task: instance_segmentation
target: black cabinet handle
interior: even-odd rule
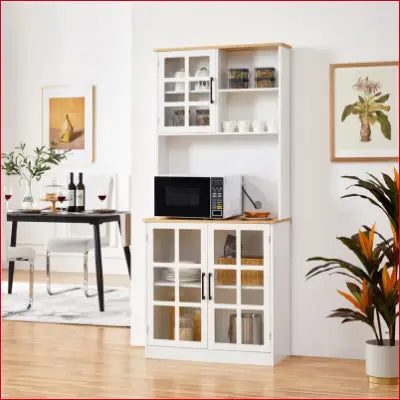
[[[209,300],[212,300],[211,289],[211,283],[212,273],[209,273],[208,276],[208,296]]]
[[[214,103],[213,96],[213,84],[214,78],[212,77],[210,77],[210,104],[213,104]]]
[[[207,273],[203,272],[201,275],[201,296],[202,300],[205,300],[206,296],[205,298],[204,287],[204,282],[205,274]]]

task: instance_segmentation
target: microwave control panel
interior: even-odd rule
[[[211,178],[211,218],[223,218],[223,189],[224,179],[222,178]]]

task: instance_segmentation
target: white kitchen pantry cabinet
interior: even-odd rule
[[[211,361],[263,365],[273,365],[290,353],[290,313],[289,234],[290,221],[286,219],[251,223],[238,219],[221,221],[185,220],[175,220],[159,218],[150,218],[145,221],[147,225],[147,328],[146,357],[159,358]]]

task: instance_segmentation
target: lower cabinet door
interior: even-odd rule
[[[148,344],[155,345],[200,348],[207,348],[207,308],[206,285],[206,255],[207,249],[206,236],[207,232],[205,227],[189,224],[159,224],[148,227],[148,308],[147,312]]]
[[[208,348],[214,349],[270,352],[270,279],[269,275],[270,265],[269,237],[270,233],[269,227],[259,227],[252,225],[243,225],[213,224],[208,227],[208,275],[210,290],[208,298]]]

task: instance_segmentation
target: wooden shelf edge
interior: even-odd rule
[[[221,45],[199,46],[180,47],[164,48],[157,48],[152,50],[155,52],[163,52],[178,51],[201,50],[216,49],[228,51],[246,51],[268,49],[277,49],[280,47],[284,47],[289,49],[293,48],[290,45],[282,42],[277,42],[275,43],[261,43],[249,44],[227,45]]]
[[[142,220],[146,223],[190,223],[194,224],[198,223],[203,224],[264,224],[268,225],[280,223],[287,222],[291,221],[291,218],[287,218],[266,220],[259,220],[261,221],[253,220],[245,220],[238,218],[224,219],[218,220],[220,219],[193,219],[158,217],[149,217]]]

